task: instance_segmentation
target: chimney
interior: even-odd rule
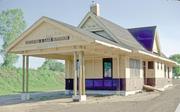
[[[90,11],[96,15],[96,16],[100,16],[100,11],[99,4],[94,2],[93,0],[91,7],[90,5]]]

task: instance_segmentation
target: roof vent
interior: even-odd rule
[[[100,14],[100,11],[99,4],[94,2],[95,1],[92,1],[92,5],[90,7],[90,11],[96,15],[97,16],[101,15]]]

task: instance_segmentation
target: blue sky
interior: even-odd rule
[[[157,25],[158,31],[160,38],[160,42],[162,50],[167,56],[169,56],[175,53],[180,53],[180,47],[178,46],[180,42],[180,2],[173,0],[97,0],[99,1],[94,0],[100,4],[100,14],[101,16],[110,20],[126,28],[145,26],[150,26]],[[0,11],[13,8],[20,8],[23,10],[26,23],[28,27],[30,26],[37,20],[42,16],[47,16],[67,23],[73,25],[77,26],[88,11],[91,4],[93,0],[0,0]],[[30,58],[30,67],[36,68],[42,64],[43,59],[35,58]],[[21,57],[15,66],[21,66]]]

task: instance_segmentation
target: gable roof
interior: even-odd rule
[[[56,26],[62,26],[71,30],[76,31],[76,27],[73,26],[59,21],[57,21],[53,19],[43,16],[44,17],[42,17],[38,20],[30,27],[19,36],[15,41],[10,44],[6,50],[8,52],[13,48],[20,42],[25,38],[26,38],[27,35],[30,34],[30,33],[44,22],[46,22],[52,24]],[[86,38],[85,37],[86,40],[90,39],[89,36]]]
[[[11,52],[11,48],[12,49],[25,38],[27,38],[25,37],[40,25],[44,22],[45,22],[55,25],[59,27],[63,27],[73,31],[82,35],[83,39],[90,42],[102,43],[107,46],[107,45],[112,47],[121,49],[122,50],[127,51],[129,52],[130,50],[125,48],[121,48],[123,47],[119,45],[118,44],[107,39],[103,38],[102,37],[92,33],[88,31],[86,31],[84,30],[69,24],[67,24],[63,22],[61,22],[51,18],[43,16],[44,17],[42,17],[29,28],[19,36],[20,37],[15,40],[15,41],[10,44],[6,50],[7,52]]]
[[[150,26],[148,27],[144,27],[134,28],[128,29],[129,31],[134,37],[146,50],[151,51],[153,50],[153,46],[156,29],[156,26]]]
[[[143,46],[139,43],[138,42],[131,34],[128,30],[108,20],[103,18],[104,17],[97,16],[94,14],[90,12],[88,12],[88,13],[82,21],[79,26],[80,27],[84,24],[86,20],[90,17],[93,19],[95,20],[93,21],[98,21],[98,24],[102,27],[103,27],[106,32],[121,46],[129,49],[136,50],[145,50]]]
[[[97,17],[94,13],[90,12],[89,11],[80,23],[78,27],[79,28],[86,30],[88,29],[84,29],[83,26],[87,24],[88,20],[90,19],[99,27],[101,31],[104,30],[104,32],[105,32],[110,36],[111,40],[115,41],[113,42],[118,42],[118,39],[115,37],[114,36],[109,30],[107,27],[106,29],[106,27]],[[94,29],[94,26],[91,30],[91,27],[90,30],[87,31],[93,32],[94,30],[97,31],[97,29]],[[119,43],[122,47],[123,45],[124,44],[119,42]],[[124,47],[128,47],[126,46],[124,45]]]
[[[140,50],[144,50],[143,46],[140,45],[142,44],[139,44],[137,40],[130,34],[128,30],[108,20],[101,17],[98,17],[101,22],[106,26],[119,41],[125,44],[131,48],[132,49]]]

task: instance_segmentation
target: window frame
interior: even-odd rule
[[[111,58],[103,58],[103,63],[102,61],[103,67],[103,78],[106,79],[112,79],[113,77],[113,59]],[[111,77],[106,77],[105,74],[105,67],[104,63],[107,63],[105,62],[110,62],[111,64]]]
[[[148,69],[154,69],[154,61],[148,61]],[[151,65],[151,66],[150,67],[150,65]]]

